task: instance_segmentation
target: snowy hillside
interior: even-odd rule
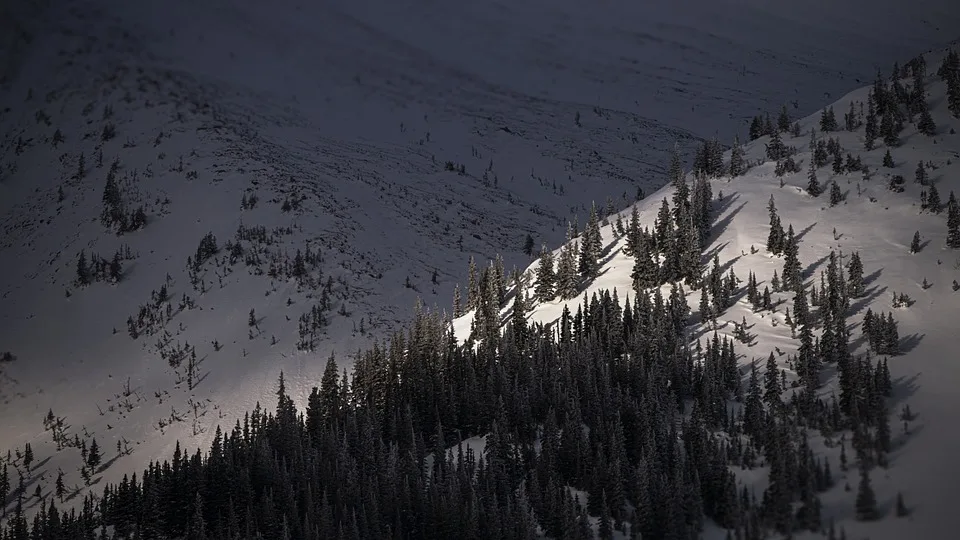
[[[874,21],[808,52],[798,37],[821,26],[797,14],[742,4],[743,13],[720,18],[716,2],[695,17],[665,8],[642,14],[615,1],[606,15],[572,4],[545,11],[538,2],[439,5],[434,2],[399,2],[373,9],[370,2],[331,2],[318,5],[173,1],[155,5],[97,0],[48,5],[42,14],[12,3],[16,33],[1,32],[14,46],[3,48],[0,114],[0,353],[10,351],[12,360],[0,362],[0,450],[30,448],[37,454],[25,486],[48,494],[59,469],[68,485],[85,493],[76,441],[97,442],[107,456],[90,481],[112,482],[150,460],[170,455],[177,440],[190,447],[207,443],[216,424],[230,425],[259,401],[272,403],[277,374],[283,370],[296,403],[303,403],[332,352],[348,368],[351,353],[401,326],[418,297],[428,305],[448,306],[470,255],[482,261],[502,252],[508,267],[527,265],[526,242],[556,244],[575,215],[584,222],[591,201],[621,209],[663,184],[670,150],[678,141],[685,154],[702,138],[745,130],[748,117],[789,102],[791,114],[813,111],[825,94],[843,92],[872,76],[875,64],[946,41],[956,16],[933,0],[928,5],[941,27],[905,15],[897,46],[875,38],[892,23]],[[754,231],[738,216],[724,234],[743,226],[747,246]],[[770,43],[773,26],[798,38]],[[626,20],[645,24],[641,36],[620,27]],[[43,423],[48,411],[63,422],[54,430]],[[595,286],[624,275],[613,267]],[[829,24],[852,21],[852,9]],[[870,47],[850,47],[854,39],[868,40]],[[597,48],[572,51],[581,40]],[[930,272],[935,288],[946,282]],[[936,219],[923,215],[914,228]],[[795,211],[785,199],[785,217]]]
[[[846,313],[852,354],[888,357],[893,389],[887,405],[894,436],[889,465],[871,474],[883,519],[872,524],[854,521],[858,476],[854,467],[837,478],[834,487],[822,495],[824,520],[832,520],[852,538],[949,538],[960,524],[950,493],[959,477],[955,460],[960,444],[954,418],[960,404],[954,387],[960,376],[953,343],[960,303],[960,205],[947,203],[960,189],[960,80],[951,112],[946,82],[934,75],[945,54],[927,54],[926,98],[935,127],[933,136],[922,134],[919,114],[888,144],[878,135],[872,150],[866,150],[866,121],[860,112],[874,86],[855,90],[831,105],[840,127],[830,132],[821,131],[821,112],[799,121],[800,137],[782,133],[782,142],[795,150],[789,159],[797,164],[797,172],[778,173],[784,160],[769,159],[770,135],[745,145],[743,154],[750,168],[743,176],[712,179],[714,220],[702,262],[708,277],[717,261],[720,276],[733,272],[741,281],[729,306],[705,320],[700,290],[686,290],[692,312],[686,334],[691,342],[710,340],[714,333],[737,341],[739,366],[745,383],[753,360],[760,366],[774,353],[789,382],[785,400],[801,377],[786,362],[799,351],[798,329],[789,325],[795,294],[773,285],[785,274],[785,259],[767,250],[771,226],[769,206],[772,196],[781,225],[796,232],[802,278],[809,293],[825,295],[824,276],[832,253],[845,268],[855,253],[862,262],[864,291],[852,299]],[[537,299],[539,261],[523,272],[530,303],[528,321],[557,328],[564,308],[577,314],[595,294],[612,291],[635,304],[634,273],[637,258],[627,254],[630,232],[617,229],[617,215],[599,229],[602,239],[601,267],[570,299]],[[869,309],[876,315],[892,312],[898,326],[898,351],[891,355],[869,344],[862,320]],[[636,209],[641,228],[655,229],[664,199],[673,203],[676,189],[669,185],[618,215],[626,230]],[[832,152],[813,174],[822,194],[810,195],[811,129],[821,143],[836,140],[841,165],[834,169]],[[819,399],[841,395],[836,365],[825,365]],[[751,305],[747,277],[755,274],[758,293],[771,288],[770,306]],[[459,338],[466,341],[477,324],[473,310],[452,323]],[[816,455],[838,462],[837,434],[828,448],[817,434]],[[767,479],[744,469],[737,476],[760,495]],[[909,518],[894,518],[894,502],[899,491],[913,509]],[[563,252],[588,241],[582,236],[552,252],[551,263],[561,258]],[[855,131],[846,131],[843,118],[853,103]],[[513,301],[501,311],[502,320],[512,321]],[[913,86],[909,77],[898,82],[909,95]],[[663,298],[670,297],[671,285],[662,286]],[[953,220],[953,237],[948,239],[948,223]],[[708,310],[716,310],[713,299],[706,304]],[[931,203],[935,190],[939,203]]]

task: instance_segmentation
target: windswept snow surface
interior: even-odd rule
[[[207,443],[216,425],[228,426],[258,402],[272,408],[277,375],[283,370],[294,398],[302,402],[332,352],[348,368],[350,353],[402,324],[416,299],[446,307],[472,253],[482,260],[503,252],[508,265],[529,263],[521,251],[526,236],[556,245],[569,218],[610,197],[618,209],[631,202],[638,187],[651,191],[663,183],[665,157],[677,140],[686,151],[698,137],[731,137],[751,115],[791,102],[802,113],[874,76],[875,69],[952,39],[960,18],[947,1],[873,2],[771,7],[765,2],[548,2],[541,0],[460,3],[428,1],[228,2],[85,0],[54,2],[16,0],[0,5],[0,347],[17,358],[0,366],[0,452],[31,443],[38,460],[26,483],[48,493],[59,468],[67,484],[84,491],[77,448],[57,449],[41,423],[48,410],[64,420],[66,437],[96,438],[108,457],[93,482],[113,480],[171,452],[177,439],[190,448]],[[324,327],[312,352],[297,351],[298,318],[321,303],[321,288],[267,275],[272,259],[281,268],[307,247],[321,254],[313,279],[331,280]],[[127,210],[144,206],[147,227],[119,236],[100,223],[105,182],[113,163]],[[79,252],[108,258],[129,246],[120,283],[74,284]],[[126,321],[141,311],[163,313],[167,305],[150,297],[166,284],[172,316],[152,332],[130,339]],[[199,270],[198,287],[192,287],[186,262],[209,231],[222,249]],[[198,373],[192,389],[169,360],[188,343],[196,349]],[[224,244],[242,227],[265,227],[261,243],[242,240],[244,251],[232,264]],[[240,209],[243,196],[260,199],[255,208]],[[178,309],[185,293],[196,303],[194,309]],[[256,327],[247,326],[250,308],[256,312]],[[115,455],[117,441],[131,452]]]
[[[824,523],[832,518],[847,531],[848,538],[897,539],[955,537],[960,521],[953,493],[960,478],[960,433],[955,426],[960,404],[960,366],[955,344],[960,312],[960,293],[952,284],[960,281],[960,250],[946,248],[946,211],[937,214],[919,209],[921,186],[912,180],[918,162],[923,161],[944,202],[951,191],[960,194],[960,121],[947,112],[944,84],[932,76],[928,80],[928,101],[938,129],[936,137],[923,136],[909,123],[901,135],[901,145],[890,149],[896,167],[881,167],[886,148],[880,140],[873,151],[864,150],[864,131],[824,133],[820,137],[836,137],[846,152],[861,156],[870,173],[868,178],[860,173],[833,174],[829,165],[818,170],[818,179],[826,191],[816,199],[806,193],[810,128],[819,129],[819,113],[801,120],[802,137],[785,137],[783,142],[800,150],[796,157],[802,172],[785,176],[782,188],[773,163],[765,160],[765,136],[746,146],[746,158],[755,165],[743,178],[713,180],[715,225],[703,260],[708,269],[714,254],[726,274],[731,268],[743,282],[754,271],[761,291],[783,267],[783,259],[765,251],[769,225],[767,203],[773,194],[783,226],[793,225],[799,239],[799,256],[806,284],[819,284],[821,271],[826,269],[831,250],[846,257],[859,251],[864,267],[866,294],[852,301],[848,319],[856,355],[867,352],[861,326],[865,311],[893,312],[899,328],[901,355],[888,358],[894,388],[890,409],[894,446],[889,469],[877,468],[871,478],[884,519],[869,524],[853,520],[858,475],[855,467],[838,474],[835,488],[822,496]],[[736,342],[742,372],[756,359],[761,367],[771,351],[780,356],[796,353],[799,344],[784,321],[786,307],[792,309],[793,293],[774,293],[775,311],[754,312],[745,296],[718,318],[719,334],[734,339],[734,326],[746,318],[748,335],[756,336],[749,346]],[[616,290],[620,298],[633,297],[631,273],[635,260],[622,252],[625,239],[616,237],[610,225],[601,228],[606,255],[598,278],[588,283],[577,298],[535,304],[528,319],[549,325],[558,320],[565,305],[575,314],[584,297],[605,290]],[[641,225],[653,228],[662,200],[672,196],[672,188],[666,187],[637,204]],[[713,335],[711,327],[699,323],[699,292],[687,290],[687,300],[693,311],[689,333],[691,342]],[[738,471],[739,479],[760,495],[766,486],[765,470]],[[850,100],[866,103],[868,87],[851,92],[832,105],[839,116],[849,109]],[[893,517],[897,491],[902,492],[912,512],[909,518]],[[467,339],[473,312],[453,321],[458,338]],[[814,442],[820,455],[828,455],[833,463],[839,463],[839,446],[825,449],[819,436]],[[834,181],[841,189],[845,200],[834,208],[829,205],[829,187]],[[896,194],[887,187],[893,174],[906,178],[905,191]],[[899,413],[906,404],[917,417],[905,432]],[[893,292],[907,294],[914,302],[908,307],[892,307]],[[922,235],[922,251],[911,255],[909,246],[916,230]],[[928,72],[934,72],[943,55],[930,53],[927,57]],[[835,377],[820,390],[825,399],[837,389]],[[534,290],[536,262],[526,270],[530,279],[527,291]],[[620,213],[628,221],[631,208]],[[719,539],[726,531],[713,531]],[[509,316],[510,304],[501,313]]]

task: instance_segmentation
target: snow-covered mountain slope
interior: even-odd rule
[[[958,19],[945,2],[914,3],[922,17],[877,18],[840,37],[830,26],[851,21],[854,10],[845,8],[832,20],[742,3],[722,18],[717,3],[696,4],[698,16],[663,6],[644,14],[614,2],[604,12],[577,3],[547,7],[538,2],[461,4],[426,2],[166,2],[159,4],[87,0],[61,3],[4,3],[4,39],[0,133],[0,348],[17,358],[0,366],[0,451],[31,443],[40,464],[27,481],[48,490],[58,467],[69,485],[81,484],[77,449],[58,450],[41,423],[48,410],[65,420],[67,438],[76,435],[109,449],[130,446],[98,476],[111,480],[169,452],[178,439],[191,447],[272,394],[280,369],[299,402],[319,378],[324,359],[335,350],[341,358],[403,321],[415,299],[446,306],[471,253],[483,259],[503,251],[508,264],[525,265],[524,238],[556,243],[570,217],[609,197],[618,209],[663,182],[665,157],[676,141],[688,149],[694,138],[737,130],[748,116],[786,100],[809,112],[824,94],[846,90],[895,58],[947,40]],[[142,205],[146,227],[119,235],[100,220],[112,164],[126,220]],[[104,279],[77,286],[79,253],[108,260],[119,253],[120,283]],[[189,268],[206,233],[216,236],[217,254],[200,249],[201,267]],[[291,279],[297,250],[309,251],[303,276]],[[899,40],[880,39],[896,20]],[[313,337],[313,351],[298,350],[297,341]],[[935,13],[940,30],[923,21]],[[135,340],[128,334],[128,317],[134,319]],[[303,338],[297,320],[309,316]],[[799,38],[819,28],[816,40]],[[155,296],[165,286],[170,302]]]
[[[744,281],[755,272],[761,292],[783,268],[784,259],[765,250],[770,229],[768,204],[772,195],[784,228],[791,224],[799,240],[799,256],[806,285],[819,288],[831,251],[848,259],[856,251],[864,266],[866,294],[853,300],[848,315],[855,355],[868,352],[861,321],[868,308],[877,313],[892,311],[899,326],[901,354],[888,358],[894,389],[890,405],[895,447],[889,468],[872,475],[879,503],[887,518],[873,524],[854,521],[854,502],[858,478],[855,467],[840,475],[835,488],[823,496],[823,520],[833,520],[854,539],[951,538],[960,521],[950,494],[959,478],[955,457],[960,451],[960,435],[954,427],[960,401],[954,388],[960,376],[954,344],[960,305],[960,249],[948,248],[945,203],[950,193],[960,194],[960,120],[947,111],[946,85],[932,75],[944,55],[928,54],[928,98],[937,130],[933,137],[918,133],[916,124],[908,123],[900,135],[900,144],[891,148],[878,139],[874,150],[865,150],[865,129],[820,133],[820,113],[799,121],[802,137],[783,136],[786,145],[796,147],[800,172],[778,177],[766,153],[769,135],[745,145],[746,160],[755,165],[742,177],[712,180],[715,221],[703,261],[708,272],[715,254],[725,274],[731,270]],[[753,309],[744,294],[718,318],[719,335],[737,339],[737,327],[745,320],[748,344],[737,343],[741,371],[749,374],[751,361],[762,363],[774,350],[781,361],[797,352],[799,344],[785,320],[795,294],[773,292],[774,311]],[[565,306],[574,314],[593,293],[615,290],[632,301],[634,257],[623,254],[627,239],[614,231],[615,216],[609,216],[610,224],[601,228],[605,256],[597,278],[586,283],[574,299],[535,302],[528,320],[550,325],[558,321]],[[834,173],[830,165],[816,169],[823,193],[816,198],[807,193],[810,129],[817,129],[819,139],[836,138],[845,153],[861,160],[867,171]],[[653,230],[663,199],[671,200],[674,189],[669,185],[636,204],[642,226]],[[686,290],[693,313],[688,331],[691,342],[713,335],[713,328],[698,315],[699,291]],[[852,103],[867,103],[869,86],[847,94],[831,106],[839,116]],[[929,191],[933,185],[941,196],[940,212],[921,209],[921,191]],[[898,491],[911,501],[912,514],[907,520],[892,516]],[[766,485],[765,475],[743,470],[740,479],[761,494]],[[475,313],[470,312],[452,323],[459,338],[467,340]],[[834,372],[818,394],[825,399],[839,393]],[[839,462],[839,446],[825,447],[819,439],[817,453]],[[538,261],[525,270],[528,292],[535,290]],[[926,188],[914,181],[917,164],[923,162],[929,183]],[[833,183],[839,186],[843,200],[833,207],[828,194]],[[906,405],[917,417],[908,424],[899,416]],[[890,188],[895,176],[906,178],[901,193]],[[910,252],[915,231],[921,238],[919,253]],[[899,293],[909,296],[908,306],[893,300]],[[886,151],[893,157],[893,167],[883,165]],[[509,321],[512,300],[500,314]],[[628,222],[633,208],[629,208],[619,214]]]

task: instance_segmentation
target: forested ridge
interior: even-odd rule
[[[456,292],[453,315],[471,317],[470,337],[459,341],[449,318],[418,305],[409,329],[356,356],[350,375],[332,357],[303,411],[294,406],[280,373],[276,405],[251,411],[227,431],[218,430],[207,452],[177,449],[172,458],[74,501],[59,480],[55,493],[29,493],[31,450],[1,460],[0,499],[14,502],[0,531],[1,540],[132,538],[220,539],[423,538],[502,539],[548,537],[561,539],[610,538],[617,529],[631,538],[678,540],[696,538],[709,520],[726,530],[729,538],[750,540],[807,530],[844,537],[823,514],[819,496],[834,485],[842,472],[854,468],[859,482],[850,489],[857,520],[881,517],[869,477],[889,464],[892,384],[886,357],[898,354],[900,340],[893,315],[866,310],[859,326],[866,354],[854,355],[851,299],[865,297],[864,269],[859,255],[831,252],[819,277],[804,269],[798,234],[782,223],[771,196],[766,251],[784,262],[762,290],[753,272],[743,281],[713,256],[704,257],[716,216],[728,201],[712,194],[709,177],[740,176],[750,167],[738,143],[725,164],[718,144],[711,140],[697,153],[692,189],[676,155],[670,167],[671,199],[664,198],[652,229],[641,227],[636,211],[625,221],[618,215],[605,245],[596,208],[581,232],[573,225],[558,255],[544,248],[533,271],[505,276],[500,259],[481,270],[471,260],[464,304]],[[898,111],[911,108],[924,121],[924,66],[921,56],[871,90],[866,116],[853,108],[845,120],[848,132],[880,122],[884,143],[894,147]],[[796,354],[770,353],[763,366],[740,355],[737,348],[754,340],[744,319],[730,338],[719,333],[716,318],[742,298],[756,311],[781,312],[799,344]],[[634,260],[631,290],[579,295],[598,273],[612,241]],[[808,195],[823,194],[816,172],[833,153],[836,174],[862,170],[858,159],[812,134]],[[800,129],[787,118],[774,126],[757,118],[750,135],[774,134],[767,148],[782,177],[795,150],[781,146],[779,133]],[[951,113],[960,115],[960,63],[952,52],[937,75],[947,80]],[[556,299],[571,300],[555,323],[545,325],[527,320],[531,305]],[[951,192],[947,206],[947,248],[956,248],[960,208]],[[759,492],[740,480],[738,473],[761,468],[769,480]],[[841,449],[839,464],[814,454],[810,440]],[[823,133],[840,129],[830,107],[820,120]],[[699,291],[700,303],[694,316],[683,287]],[[914,91],[908,93],[898,80],[913,73]],[[911,299],[894,293],[895,307]],[[24,508],[40,504],[30,521]],[[896,513],[909,513],[898,496]],[[482,456],[471,448],[482,437]],[[912,419],[907,406],[900,418]]]

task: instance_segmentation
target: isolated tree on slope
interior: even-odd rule
[[[770,221],[770,230],[767,241],[766,247],[768,251],[775,255],[780,255],[782,252],[785,235],[775,204],[774,196],[771,195],[768,205],[768,209]]]
[[[553,253],[544,244],[541,248],[539,259],[539,265],[536,272],[536,277],[537,283],[535,289],[535,295],[540,302],[550,301],[554,296],[556,276],[554,269],[554,260]]]
[[[732,177],[737,177],[743,175],[746,171],[746,166],[744,156],[744,150],[738,136],[736,136],[732,148],[729,169],[729,175]]]
[[[835,206],[842,202],[843,196],[840,188],[837,182],[835,181],[831,183],[830,194],[830,205]]]
[[[860,297],[864,293],[863,272],[863,266],[858,252],[854,252],[851,256],[848,266],[848,279],[847,283],[849,296],[856,298]]]
[[[860,469],[860,480],[857,493],[855,506],[856,510],[856,519],[863,521],[869,521],[877,519],[878,515],[876,498],[871,483],[867,468],[862,466]]]
[[[822,192],[822,188],[817,177],[816,165],[811,155],[808,170],[808,179],[807,190],[810,195],[817,198]]]
[[[957,202],[953,191],[951,191],[948,200],[947,207],[948,211],[947,224],[947,246],[956,249],[960,248],[960,203]]]

